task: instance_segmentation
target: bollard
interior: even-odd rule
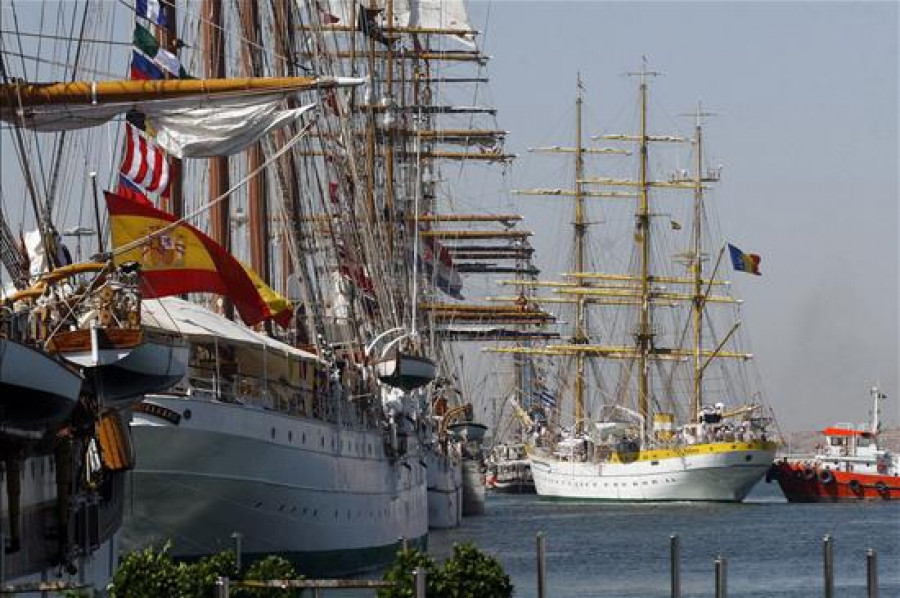
[[[216,594],[217,598],[229,598],[229,579],[226,577],[218,577],[216,580]]]
[[[546,598],[546,574],[545,551],[545,537],[543,532],[538,532],[536,537],[537,541],[537,598]]]
[[[670,558],[671,580],[671,598],[680,598],[681,594],[680,587],[680,540],[677,534],[670,535]]]
[[[877,598],[878,594],[877,567],[877,554],[876,550],[871,548],[867,550],[867,598]]]
[[[242,569],[242,533],[238,532],[234,532],[230,535],[234,541],[234,547],[236,558],[236,568],[239,573]]]
[[[727,560],[720,555],[715,559],[715,598],[727,598]]]
[[[426,570],[420,567],[414,569],[413,573],[415,589],[415,598],[426,598],[426,580],[427,574]]]
[[[825,535],[823,539],[823,564],[824,586],[824,598],[834,598],[834,581],[833,558],[833,541],[831,535]]]

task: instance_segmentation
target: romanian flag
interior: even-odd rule
[[[759,268],[759,264],[761,260],[760,256],[756,254],[746,254],[739,249],[728,243],[728,247],[734,270],[745,272],[757,275],[761,275]]]
[[[232,300],[244,322],[251,326],[270,318],[284,326],[289,325],[293,311],[291,303],[266,285],[254,272],[242,264],[211,238],[185,222],[167,229],[176,219],[173,215],[146,204],[136,202],[110,192],[106,192],[113,246],[118,248],[143,240],[135,247],[115,256],[116,263],[135,262],[141,265],[142,293],[145,298],[155,298],[193,292],[211,292],[227,296]]]

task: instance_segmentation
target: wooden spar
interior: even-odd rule
[[[412,138],[418,135],[423,140],[441,142],[451,142],[470,141],[474,143],[479,141],[496,142],[509,133],[504,130],[452,129],[442,130],[438,129],[424,130],[419,132],[409,129],[394,128],[391,132],[396,136]],[[308,136],[329,139],[340,139],[341,135],[337,133],[320,132],[311,134]],[[357,137],[364,137],[364,131],[355,131]]]
[[[476,153],[462,152],[451,152],[434,150],[432,151],[423,151],[419,152],[419,158],[425,160],[429,159],[466,160],[489,161],[511,161],[517,157],[513,154],[502,154],[490,152],[480,152]],[[328,156],[332,155],[332,152],[320,150],[300,150],[296,154],[308,157]],[[398,151],[394,154],[400,157],[414,159],[416,156],[415,152],[403,151]],[[387,152],[376,149],[372,150],[374,156],[384,156]]]
[[[432,34],[462,36],[478,35],[479,31],[475,30],[459,29],[400,26],[395,25],[382,27],[380,31],[386,34],[408,33],[411,34]],[[338,25],[324,25],[316,26],[302,25],[298,27],[301,31],[341,32],[360,32],[358,27],[346,25]]]
[[[586,297],[580,301],[597,305],[618,306],[631,306],[639,304],[636,300],[630,299],[613,299]],[[577,304],[580,299],[560,297],[553,297],[531,296],[528,301],[535,304]],[[498,296],[494,297],[487,297],[486,300],[493,302],[515,302],[520,301],[520,297],[514,296]]]
[[[609,297],[641,297],[645,295],[650,301],[694,301],[695,295],[687,293],[675,293],[651,289],[643,289],[639,288],[626,289],[568,288],[559,288],[556,292],[562,294],[583,295]],[[709,303],[738,304],[742,301],[729,296],[711,296],[707,295],[704,300]]]
[[[685,143],[691,140],[683,137],[675,136],[643,135],[639,136],[623,134],[606,134],[604,135],[597,135],[590,137],[594,140],[629,141],[639,142],[643,140],[650,142],[662,142]]]
[[[435,223],[442,222],[499,222],[503,223],[520,221],[524,218],[520,215],[512,214],[500,214],[496,215],[490,214],[420,214],[417,219],[413,217],[406,218],[408,222],[414,221]]]
[[[499,266],[492,264],[470,263],[459,263],[454,266],[457,271],[461,273],[486,273],[513,274],[535,276],[540,275],[540,270],[535,267],[523,267]],[[513,256],[504,259],[520,259],[520,258]],[[492,258],[494,259],[502,259],[504,258]],[[482,258],[486,260],[491,258]]]
[[[271,278],[268,249],[269,229],[268,207],[266,200],[266,177],[259,173],[248,182],[248,218],[250,257],[251,266],[264,282],[271,285]],[[242,0],[241,13],[241,23],[243,31],[242,44],[242,61],[245,74],[249,76],[261,75],[262,63],[259,8],[257,0]],[[258,141],[249,147],[246,155],[248,172],[254,172],[260,168],[264,160],[262,143]]]
[[[222,0],[204,0],[203,13],[205,17],[203,29],[203,42],[206,59],[206,76],[213,78],[225,78],[225,44],[222,13]],[[221,201],[217,201],[210,207],[210,236],[227,251],[231,251],[230,216],[230,198],[226,197]],[[209,171],[209,195],[210,201],[216,200],[226,193],[230,187],[228,159],[225,155],[208,159]],[[226,297],[222,297],[223,305],[223,314],[230,319],[234,319],[234,304]]]
[[[82,81],[63,83],[12,83],[0,84],[0,110],[26,107],[73,104],[91,105],[109,103],[121,103],[210,96],[222,96],[230,94],[251,94],[290,93],[316,89],[324,89],[357,84],[356,80],[342,80],[331,77],[250,77],[236,78],[210,77],[204,79],[134,80],[100,81],[96,82]]]
[[[413,104],[393,107],[394,110],[401,113],[418,114],[481,114],[496,115],[497,110],[493,108],[478,106],[460,106],[438,105],[427,105]],[[359,110],[370,110],[376,112],[384,112],[388,107],[378,104],[363,104],[359,106]]]
[[[489,59],[489,57],[477,51],[453,50],[455,51],[422,51],[418,52],[404,51],[393,53],[392,59],[397,60],[468,62],[476,62],[480,65],[485,65]],[[389,58],[390,52],[375,50],[377,51],[359,52],[341,51],[331,52],[327,54],[330,58],[345,59],[363,58],[384,59]],[[318,57],[314,52],[300,52],[299,56],[308,59]]]
[[[438,338],[451,341],[476,341],[480,342],[491,341],[507,341],[514,342],[526,340],[553,340],[559,338],[559,334],[555,332],[525,331],[506,329],[491,329],[483,331],[476,330],[456,329],[446,329],[440,328],[434,331]]]
[[[567,277],[587,279],[594,279],[614,281],[637,281],[640,279],[636,275],[581,272],[563,273],[563,275]],[[695,284],[694,278],[681,277],[661,276],[651,275],[649,279],[651,283],[672,284]],[[701,284],[705,285],[718,286],[722,285],[726,286],[730,285],[730,281],[718,280],[701,279]]]
[[[581,154],[604,155],[631,155],[631,151],[612,148],[589,148],[583,147],[544,146],[540,147],[530,147],[526,150],[531,153],[564,153]]]
[[[617,179],[601,177],[587,177],[580,181],[585,184],[592,184],[610,186],[628,187],[641,189],[650,188],[665,188],[695,190],[695,183],[688,181],[643,181],[639,180]]]
[[[419,309],[428,312],[480,313],[495,314],[528,314],[538,316],[553,317],[549,314],[542,311],[529,308],[527,306],[519,304],[507,306],[469,304],[459,304],[424,302],[419,302]]]
[[[429,230],[420,232],[420,237],[427,238],[450,239],[524,239],[534,234],[528,231],[476,231],[454,230]]]
[[[184,215],[182,160],[170,155],[169,159],[170,171],[170,182],[168,190],[169,196],[169,211],[179,219]],[[177,34],[177,19],[175,3],[163,3],[161,7],[166,20],[166,26],[157,28],[157,38],[162,48],[166,49],[175,56],[179,55],[179,42]],[[171,80],[174,76],[163,68],[165,80]]]
[[[537,188],[533,189],[511,190],[512,195],[531,196],[556,196],[573,197],[577,194],[575,190],[554,188]],[[582,190],[580,194],[582,198],[624,198],[631,199],[638,198],[639,195],[632,193],[626,193],[611,191],[598,191]]]

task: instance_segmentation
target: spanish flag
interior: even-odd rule
[[[180,223],[168,229],[176,220],[174,216],[149,205],[136,202],[110,192],[106,192],[113,246],[119,248],[141,241],[138,245],[115,256],[115,263],[135,262],[141,265],[142,293],[145,298],[155,298],[193,292],[210,292],[227,296],[233,301],[243,321],[250,326],[271,318],[283,326],[289,325],[293,310],[290,302],[270,288],[249,268],[243,265],[211,238],[187,223]]]
[[[761,260],[760,256],[756,254],[746,254],[739,249],[728,243],[728,247],[734,270],[741,271],[756,275],[761,275],[759,268],[759,264]]]

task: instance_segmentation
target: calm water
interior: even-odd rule
[[[728,597],[733,598],[805,598],[822,596],[822,537],[827,533],[834,537],[835,593],[838,598],[866,597],[866,548],[878,550],[880,598],[900,598],[900,502],[849,504],[787,504],[775,486],[760,483],[744,504],[687,504],[629,505],[547,502],[534,497],[488,496],[486,516],[467,518],[459,529],[430,533],[429,551],[441,560],[450,554],[454,542],[470,541],[499,557],[516,587],[517,598],[535,597],[535,536],[538,531],[546,532],[548,593],[551,598],[628,597],[669,598],[669,536],[674,533],[681,537],[682,565],[682,593],[685,598],[714,596],[714,559],[720,554],[728,559]]]

